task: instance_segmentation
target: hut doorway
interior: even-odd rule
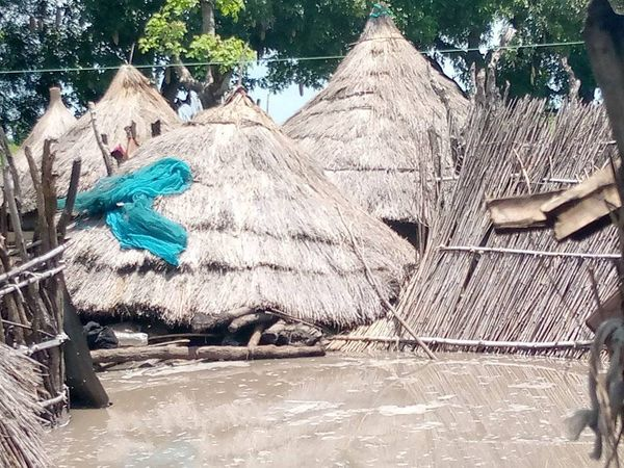
[[[404,221],[399,221],[384,219],[384,223],[400,236],[407,240],[415,248],[417,252],[422,253],[426,249],[429,230],[429,228],[419,223],[408,222]]]

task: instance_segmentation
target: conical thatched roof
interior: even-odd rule
[[[127,135],[124,129],[135,121],[137,140],[140,145],[152,137],[151,124],[160,120],[163,133],[179,124],[178,116],[159,93],[151,85],[147,78],[132,66],[126,65],[119,70],[102,99],[95,106],[98,130],[108,138],[108,147],[112,150],[118,145],[127,146]],[[82,168],[80,182],[80,190],[89,189],[100,178],[106,175],[106,168],[92,128],[90,115],[87,111],[71,129],[61,136],[55,146],[56,154],[54,168],[58,175],[57,186],[60,195],[66,192],[69,182],[72,164],[75,158],[82,157]],[[34,187],[27,171],[20,174],[24,211],[30,211],[36,208]],[[42,151],[32,151],[36,162],[40,164]]]
[[[164,157],[176,157],[190,163],[194,181],[190,189],[180,195],[157,199],[155,206],[160,213],[184,226],[189,234],[188,249],[181,255],[179,268],[170,267],[147,252],[136,250],[121,251],[118,243],[102,221],[94,221],[90,227],[75,230],[73,244],[66,258],[68,264],[67,279],[76,307],[91,315],[130,314],[154,315],[170,324],[187,324],[198,313],[217,315],[240,307],[275,308],[297,317],[343,327],[369,321],[382,314],[380,301],[366,280],[363,264],[352,247],[349,235],[341,220],[341,213],[359,243],[361,252],[386,296],[394,297],[406,273],[404,267],[414,262],[413,248],[383,224],[348,202],[314,165],[243,92],[238,92],[225,106],[203,112],[194,122],[146,143],[123,168],[124,172],[136,169]]]
[[[45,139],[57,139],[76,123],[76,119],[72,113],[65,107],[61,98],[61,92],[60,88],[54,87],[50,89],[50,98],[48,107],[46,111],[38,121],[27,138],[24,141],[20,149],[15,155],[15,162],[18,173],[24,177],[30,178],[29,173],[29,167],[26,159],[24,155],[24,148],[29,147],[34,155],[41,155]],[[3,194],[0,190],[0,202],[3,198]],[[2,183],[0,180],[0,187]]]
[[[50,96],[49,105],[46,111],[38,121],[27,138],[24,141],[19,152],[16,155],[17,164],[26,164],[26,169],[28,166],[23,155],[23,149],[28,146],[34,155],[41,154],[45,139],[57,139],[73,126],[77,120],[71,112],[63,103],[61,96],[61,90],[57,86],[50,89]]]
[[[376,217],[392,221],[429,223],[436,206],[436,194],[440,187],[439,177],[453,176],[454,169],[449,140],[449,112],[456,126],[460,126],[466,118],[469,103],[455,83],[436,70],[401,34],[389,16],[370,18],[360,39],[341,64],[325,89],[285,124],[285,132],[321,163],[330,179],[347,195]]]

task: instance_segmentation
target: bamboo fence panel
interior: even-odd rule
[[[568,102],[556,113],[549,112],[544,101],[526,99],[507,106],[500,105],[475,109],[466,128],[464,163],[449,204],[441,208],[439,220],[431,231],[429,243],[418,270],[406,288],[397,311],[419,335],[448,339],[539,343],[563,341],[586,341],[592,336],[583,321],[597,306],[590,275],[596,277],[601,301],[615,289],[617,277],[614,260],[610,255],[619,251],[616,229],[610,226],[582,240],[558,243],[549,231],[502,233],[493,231],[485,204],[488,198],[508,197],[561,188],[570,180],[581,179],[608,162],[614,150],[609,124],[602,107]],[[351,333],[355,338],[368,336],[409,338],[393,320],[386,319]],[[346,351],[361,351],[380,345],[375,342],[348,341],[335,343],[333,347]],[[539,353],[575,355],[582,351],[540,348]],[[561,256],[538,256],[535,252],[561,253]],[[578,253],[591,254],[597,258],[581,258]],[[532,352],[520,347],[511,351]],[[506,248],[521,252],[505,252]],[[445,349],[441,343],[435,349]]]

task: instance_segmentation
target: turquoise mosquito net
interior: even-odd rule
[[[180,256],[187,246],[188,234],[184,227],[156,212],[153,207],[155,197],[179,194],[188,189],[193,181],[189,164],[169,156],[140,169],[124,175],[107,177],[99,181],[91,190],[78,194],[75,204],[75,211],[90,216],[104,216],[107,224],[123,249],[144,249],[161,258],[171,265],[178,266]],[[65,198],[58,201],[59,209],[65,208]]]

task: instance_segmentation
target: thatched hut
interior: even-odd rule
[[[37,389],[40,384],[40,376],[36,370],[36,363],[30,360],[4,344],[0,343],[0,431],[2,435],[0,439],[0,466],[5,467],[44,468],[52,465],[46,454],[43,443],[44,431],[39,418],[42,408],[38,401]]]
[[[433,67],[402,35],[389,15],[382,12],[371,16],[360,39],[340,65],[325,89],[284,125],[285,132],[299,143],[301,147],[319,161],[328,176],[345,194],[374,216],[387,222],[400,233],[415,232],[413,224],[429,226],[437,211],[439,195],[454,179],[456,163],[451,154],[450,133],[462,125],[467,115],[469,102],[456,84]]]
[[[67,280],[75,305],[84,313],[97,317],[117,316],[154,317],[172,325],[189,324],[197,314],[216,316],[244,307],[263,310],[276,309],[297,318],[342,328],[372,321],[383,313],[379,298],[366,279],[365,268],[370,269],[383,295],[388,299],[396,298],[408,266],[414,263],[415,254],[411,246],[384,225],[347,201],[305,154],[240,90],[222,107],[203,112],[191,123],[148,142],[139,149],[134,158],[122,166],[123,172],[132,171],[167,156],[179,158],[190,165],[193,177],[192,186],[185,193],[156,199],[156,211],[185,227],[188,233],[188,245],[180,258],[179,267],[171,267],[145,251],[121,249],[105,224],[99,221],[75,230],[73,244],[67,256]],[[359,246],[356,251],[352,243],[349,230]]]
[[[152,137],[152,124],[160,121],[161,132],[165,132],[179,124],[178,116],[165,100],[150,83],[147,78],[131,65],[125,65],[120,68],[105,94],[95,107],[97,126],[99,133],[106,135],[107,145],[111,151],[120,146],[125,151],[132,152],[135,142],[129,140],[126,127],[133,127],[134,139],[140,145]],[[72,163],[79,156],[82,160],[80,190],[88,189],[100,178],[107,175],[105,163],[92,126],[90,112],[86,112],[72,128],[60,137],[54,148],[56,152],[54,167],[58,175],[57,186],[64,191],[69,185]],[[28,171],[22,171],[20,175],[24,212],[36,210],[36,200],[34,188]],[[41,163],[42,151],[32,151],[38,167]]]
[[[560,244],[550,231],[495,231],[487,209],[488,199],[513,197],[568,188],[607,163],[615,150],[610,125],[603,108],[571,102],[565,105],[554,115],[548,113],[545,101],[524,100],[511,106],[475,111],[468,128],[462,171],[452,197],[433,230],[430,244],[398,307],[399,312],[418,334],[449,349],[466,349],[460,345],[486,341],[493,342],[491,346],[480,345],[479,350],[575,354],[582,352],[575,344],[590,340],[592,335],[584,320],[595,310],[598,298],[604,303],[617,285],[616,261],[620,258],[617,231],[611,226],[582,238]],[[381,321],[358,331],[353,338],[359,339],[364,336],[396,339],[397,334],[405,335],[389,321]],[[342,349],[357,350],[371,346],[371,342],[350,342]]]
[[[42,153],[43,146],[45,139],[57,139],[73,126],[77,120],[71,111],[64,105],[61,95],[61,89],[53,86],[50,90],[50,98],[48,107],[46,111],[38,121],[27,138],[23,142],[19,151],[15,156],[17,168],[27,171],[28,165],[23,155],[25,147],[29,147],[34,155],[38,155]]]
[[[44,141],[48,139],[57,139],[76,123],[76,118],[72,113],[64,104],[61,97],[61,89],[53,86],[50,90],[50,96],[48,108],[38,121],[22,144],[19,151],[15,155],[15,163],[17,171],[25,177],[29,175],[29,169],[27,161],[24,155],[24,148],[29,147],[34,155],[41,155],[43,149]],[[0,202],[3,198],[3,192],[0,190]],[[0,181],[0,186],[2,186],[2,181]]]

